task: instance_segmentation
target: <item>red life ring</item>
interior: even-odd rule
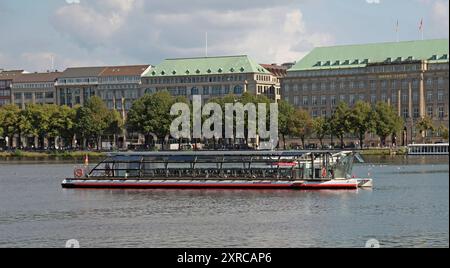
[[[325,167],[323,167],[322,170],[322,175],[321,173],[322,177],[323,178],[327,177],[327,171]]]
[[[74,171],[74,175],[76,178],[80,178],[84,176],[84,170],[81,168],[76,168]]]

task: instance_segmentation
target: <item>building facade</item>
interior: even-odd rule
[[[442,124],[448,128],[449,66],[448,52],[449,48],[448,39],[431,40],[342,46],[316,48],[291,68],[282,83],[282,98],[295,106],[309,111],[313,117],[324,116],[330,116],[339,102],[344,102],[351,106],[360,100],[368,102],[374,105],[378,102],[386,102],[391,104],[400,116],[404,117],[406,124],[401,139],[401,144],[419,142],[418,132],[415,127],[416,122],[421,118],[428,116],[432,118],[436,127]],[[368,142],[374,145],[379,139],[373,135],[369,135]]]
[[[26,104],[56,104],[56,94],[55,83],[57,79],[61,74],[60,72],[49,72],[47,73],[35,73],[23,74],[14,80],[11,86],[11,103],[13,103],[24,109]]]
[[[106,67],[78,67],[76,68],[69,68],[64,71],[58,78],[55,84],[56,90],[56,100],[58,105],[66,105],[70,107],[77,105],[83,105],[88,99],[96,94],[97,89],[99,82],[99,77],[101,73]]]
[[[117,66],[107,67],[100,73],[98,83],[98,94],[106,104],[109,109],[114,109],[120,111],[124,114],[131,108],[133,102],[142,96],[141,81],[141,76],[144,72],[149,70],[152,67],[149,65],[138,65],[134,66]]]
[[[7,71],[3,71],[3,69],[0,73],[0,107],[11,103],[11,85],[15,79],[19,77],[23,74],[23,70]]]
[[[212,98],[221,97],[230,94],[240,95],[246,92],[258,95],[266,94],[272,89],[275,93],[273,99],[275,100],[279,99],[280,92],[278,79],[271,73],[258,64],[254,63],[248,56],[227,56],[223,57],[212,57],[167,59],[155,67],[142,74],[143,88],[144,93],[152,93],[165,90],[175,96],[184,96],[191,100],[193,95],[201,95],[203,101],[207,101]]]
[[[260,64],[261,66],[270,72],[274,76],[273,79],[276,79],[276,85],[272,87],[269,87],[265,93],[270,99],[274,99],[278,102],[281,98],[281,93],[280,95],[281,89],[281,80],[285,78],[287,75],[287,67],[282,65],[272,64]]]

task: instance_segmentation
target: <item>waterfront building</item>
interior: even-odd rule
[[[267,96],[271,99],[276,99],[277,101],[281,99],[280,90],[281,80],[287,76],[287,67],[283,65],[271,64],[260,64],[261,66],[267,70],[277,79],[277,83],[274,87],[270,87],[266,93]]]
[[[11,103],[11,85],[14,79],[18,78],[19,76],[23,74],[24,70],[14,70],[8,71],[2,70],[0,73],[0,106],[6,105]]]
[[[282,98],[295,106],[309,111],[313,117],[324,116],[330,116],[339,102],[344,102],[351,106],[359,100],[369,102],[374,105],[378,102],[386,102],[391,104],[400,116],[405,119],[405,127],[396,143],[404,145],[419,141],[419,131],[415,129],[416,122],[425,116],[432,117],[436,127],[442,124],[449,128],[449,108],[448,104],[449,92],[449,61],[448,57],[449,45],[448,39],[409,41],[404,42],[338,46],[316,48],[287,71],[287,75],[282,82]],[[368,135],[368,141],[372,145],[377,145],[378,138],[373,135]],[[439,137],[433,137],[428,133],[429,141],[436,141]]]
[[[99,83],[99,77],[105,68],[106,67],[78,67],[76,68],[69,68],[64,71],[58,78],[55,84],[56,90],[56,99],[58,105],[66,105],[70,107],[77,105],[83,105],[92,96],[96,95],[96,91]]]
[[[24,109],[26,104],[56,104],[56,95],[55,84],[56,80],[61,74],[61,72],[48,72],[46,73],[33,73],[23,74],[14,79],[11,85],[11,103],[13,103]]]
[[[103,71],[100,73],[98,83],[98,94],[104,101],[109,109],[115,109],[124,114],[131,108],[133,102],[142,96],[141,81],[141,76],[144,72],[149,70],[152,66],[148,65],[136,65],[132,66],[117,66],[105,67]]]
[[[207,101],[212,98],[221,97],[230,94],[242,95],[245,91],[257,95],[265,94],[269,97],[273,95],[273,100],[279,99],[280,92],[278,78],[258,64],[251,60],[247,55],[237,56],[208,57],[190,58],[166,59],[162,63],[147,71],[142,75],[143,87],[144,93],[152,93],[165,90],[175,96],[184,96],[191,100],[193,95],[202,95],[203,101]],[[276,93],[274,94],[267,94],[272,91]]]

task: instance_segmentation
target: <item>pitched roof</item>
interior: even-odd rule
[[[95,77],[99,76],[106,67],[77,67],[73,68],[68,68],[64,71],[60,77],[61,78],[68,78],[87,77]]]
[[[59,72],[50,72],[46,73],[29,73],[23,74],[14,79],[14,83],[22,83],[41,82],[53,82],[63,73]]]
[[[263,67],[277,77],[285,77],[287,74],[287,67],[279,65],[273,64],[259,64]]]
[[[309,70],[334,69],[364,67],[371,63],[378,63],[401,62],[419,60],[427,60],[431,62],[448,62],[449,39],[436,39],[434,40],[428,40],[382,43],[355,45],[351,45],[324,47],[316,48],[296,64],[287,72]]]
[[[152,69],[143,74],[143,77],[177,76],[196,75],[230,74],[243,73],[254,73],[269,74],[269,72],[259,65],[254,62],[246,55],[241,55],[237,56],[204,57],[194,58],[189,58],[167,59]]]
[[[22,70],[12,70],[8,71],[4,71],[0,72],[0,80],[13,80],[22,75],[24,71]]]
[[[147,70],[150,65],[133,65],[129,66],[111,66],[107,67],[101,72],[100,76],[104,77],[107,76],[139,76],[143,74],[145,70]]]

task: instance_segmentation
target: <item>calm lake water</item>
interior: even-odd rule
[[[369,172],[374,179],[375,187],[371,190],[343,191],[270,191],[218,190],[63,190],[60,185],[63,178],[71,175],[75,164],[70,162],[14,161],[0,160],[0,247],[64,247],[67,239],[77,239],[82,247],[288,247],[364,247],[367,240],[376,238],[383,247],[449,247],[449,166],[448,157],[372,157],[366,159],[368,163],[356,166],[354,171],[356,175],[366,176]]]

